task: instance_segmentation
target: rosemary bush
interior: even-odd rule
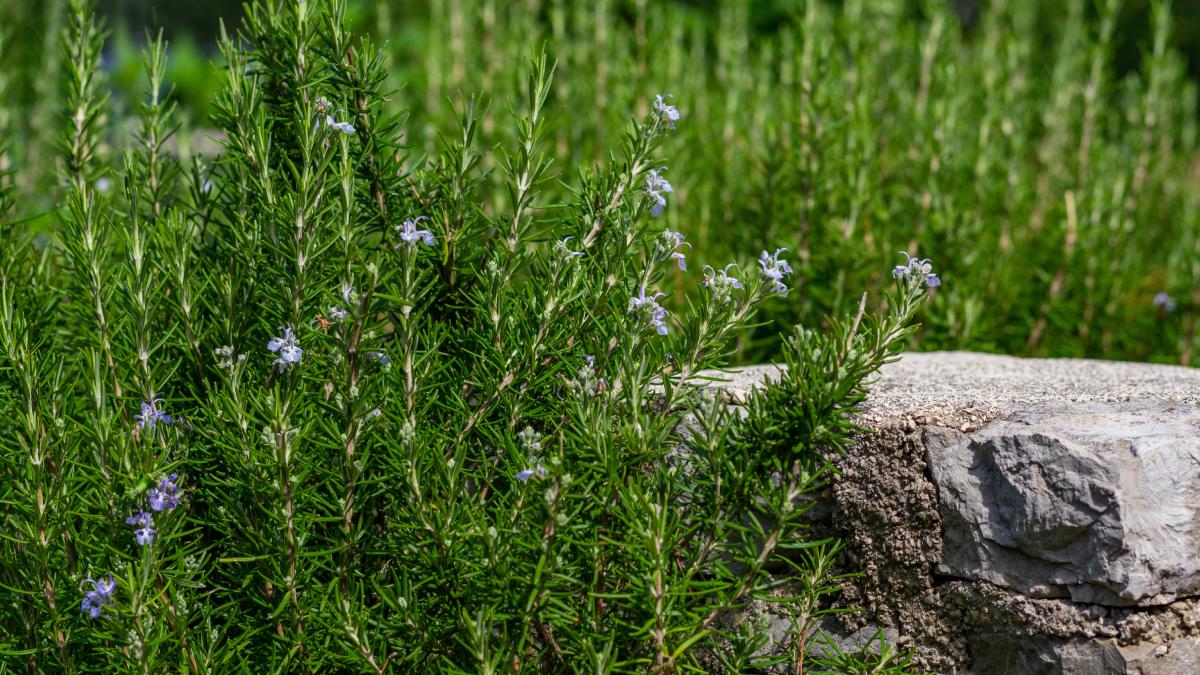
[[[926,260],[906,259],[893,269],[881,311],[834,316],[822,331],[796,327],[781,344],[788,374],[736,414],[700,387],[768,308],[795,297],[786,249],[718,261],[691,254],[684,235],[665,227],[676,198],[661,143],[690,124],[686,101],[653,95],[606,160],[560,176],[552,159],[553,61],[535,51],[511,105],[511,143],[482,149],[477,98],[454,98],[454,119],[429,155],[405,147],[406,123],[389,101],[388,59],[371,40],[347,32],[343,0],[250,3],[240,32],[222,35],[221,91],[213,103],[222,151],[210,160],[177,152],[178,116],[164,80],[168,54],[162,39],[152,40],[143,59],[148,88],[135,106],[132,132],[114,117],[101,64],[104,36],[85,0],[71,0],[63,22],[57,151],[53,178],[28,177],[55,206],[45,214],[18,200],[22,165],[0,182],[0,525],[0,672],[749,672],[789,664],[792,669],[899,671],[906,661],[884,646],[876,655],[812,649],[839,578],[836,543],[816,538],[806,526],[807,499],[855,430],[851,418],[870,375],[904,346],[928,288],[939,283]],[[754,597],[780,603],[792,621],[791,641],[773,651],[737,611]],[[681,291],[669,297],[658,289],[671,278]]]

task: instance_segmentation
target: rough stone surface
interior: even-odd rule
[[[864,611],[843,615],[842,635],[876,625],[895,631],[897,646],[915,650],[917,667],[940,673],[1200,673],[1200,449],[1200,371],[1178,367],[1081,360],[1043,360],[954,352],[907,355],[882,370],[859,417],[867,431],[837,464],[842,473],[831,481],[829,521],[845,542],[848,568],[864,574],[846,587],[843,602]],[[777,366],[761,366],[722,376],[729,381],[714,384],[731,404],[742,403],[756,385],[779,374]]]
[[[942,573],[992,582],[1037,597],[1070,597],[1073,601],[1111,605],[1159,605],[1200,592],[1200,409],[1189,404],[1128,403],[1065,403],[1023,407],[975,433],[965,434],[955,429],[926,427],[924,440],[933,482],[937,485],[943,525]]]

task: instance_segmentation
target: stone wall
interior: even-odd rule
[[[1166,366],[1078,360],[1040,360],[967,353],[908,354],[882,371],[860,418],[869,431],[841,458],[829,495],[828,524],[846,543],[847,567],[864,574],[845,590],[841,603],[862,608],[831,629],[848,637],[881,626],[905,648],[915,648],[918,666],[937,673],[1200,674],[1200,370]],[[743,370],[719,386],[735,406],[755,386],[779,372],[773,365]]]

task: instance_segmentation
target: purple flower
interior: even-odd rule
[[[172,417],[157,408],[157,403],[162,402],[162,398],[147,402],[141,403],[141,413],[134,416],[137,421],[138,428],[148,428],[153,430],[156,424],[160,423],[170,425],[173,421]]]
[[[338,306],[331,306],[329,310],[330,317],[335,320],[340,322],[345,320],[349,313],[344,309]]]
[[[666,100],[673,97],[669,94],[656,95],[653,106],[654,112],[658,117],[662,123],[666,125],[668,129],[675,129],[674,123],[680,119],[680,115],[676,107],[667,103]]]
[[[99,580],[87,579],[86,581],[93,585],[93,589],[86,592],[81,603],[81,610],[94,619],[101,615],[103,609],[109,602],[117,584],[111,575]]]
[[[770,291],[783,297],[787,296],[788,291],[783,282],[784,277],[790,275],[793,271],[788,262],[780,258],[781,253],[786,252],[787,248],[781,248],[776,250],[774,254],[769,254],[765,250],[761,252],[759,262],[764,277],[773,283]]]
[[[180,504],[179,490],[175,483],[178,477],[178,473],[173,473],[161,479],[156,487],[150,489],[147,494],[148,503],[151,509],[156,512],[173,509]]]
[[[665,194],[673,192],[672,186],[661,174],[666,171],[666,167],[661,167],[657,169],[651,169],[647,172],[647,176],[645,182],[645,190],[652,203],[650,210],[650,214],[655,217],[662,214],[667,204]]]
[[[292,365],[299,363],[303,356],[303,350],[297,346],[294,331],[290,328],[285,328],[284,338],[274,337],[269,341],[267,347],[272,352],[279,352],[279,357],[272,363],[282,372]]]
[[[126,524],[134,527],[135,540],[139,546],[145,546],[153,543],[156,534],[152,514],[140,508],[138,513],[126,519]]]
[[[514,477],[521,482],[527,482],[528,480],[536,475],[538,478],[542,478],[546,476],[548,472],[544,466],[539,463],[532,469],[526,469],[519,472]]]
[[[894,266],[892,273],[893,278],[907,280],[922,280],[928,288],[935,288],[941,285],[940,279],[932,271],[932,266],[929,259],[918,259],[910,256],[901,250],[900,254],[906,257],[906,264]]]
[[[1164,291],[1160,291],[1153,297],[1153,304],[1159,309],[1166,313],[1172,313],[1176,308],[1176,302]]]
[[[668,312],[658,304],[657,299],[665,295],[659,291],[652,296],[646,296],[644,285],[639,289],[639,295],[631,297],[628,310],[629,313],[640,312],[645,316],[649,326],[655,329],[659,335],[667,335],[668,327],[665,321]]]
[[[417,225],[424,220],[429,220],[424,216],[419,216],[414,219],[406,219],[401,226],[397,226],[396,228],[402,241],[408,244],[413,245],[419,241],[425,245],[431,247],[435,245],[435,238],[431,230],[417,229]]]

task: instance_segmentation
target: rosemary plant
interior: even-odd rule
[[[410,152],[405,119],[392,111],[386,54],[347,30],[344,0],[250,3],[241,29],[222,36],[221,94],[213,103],[222,152],[207,160],[175,152],[180,126],[165,79],[167,48],[161,37],[149,41],[132,142],[121,147],[100,63],[105,33],[86,0],[70,0],[62,40],[62,99],[54,210],[29,222],[0,174],[0,497],[0,671],[61,672],[754,672],[773,667],[902,670],[906,663],[886,647],[873,656],[815,648],[839,578],[836,543],[815,538],[806,525],[807,500],[855,429],[851,417],[870,375],[905,344],[928,288],[938,284],[926,260],[896,266],[882,312],[832,319],[826,331],[798,327],[782,344],[788,372],[737,415],[703,388],[767,307],[795,301],[787,249],[696,265],[685,234],[663,225],[677,198],[663,142],[689,124],[687,100],[653,95],[605,162],[560,176],[553,161],[554,63],[538,50],[512,106],[512,142],[495,150],[479,146],[481,99],[457,99],[454,120],[430,155]],[[755,599],[780,603],[792,620],[788,644],[771,650],[739,613]]]

